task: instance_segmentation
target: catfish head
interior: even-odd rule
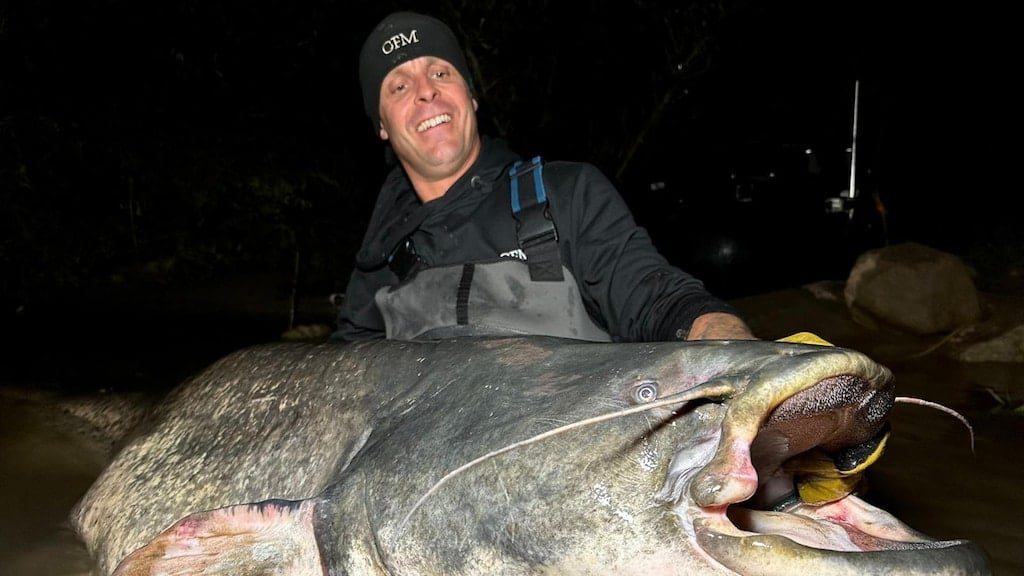
[[[482,541],[501,544],[504,567],[519,566],[510,573],[705,574],[779,575],[806,574],[989,574],[984,552],[968,540],[939,541],[917,531],[859,497],[865,489],[864,472],[882,453],[890,431],[889,414],[896,399],[892,372],[859,352],[834,347],[768,342],[705,342],[680,345],[641,345],[609,367],[580,349],[572,380],[536,387],[518,402],[534,407],[533,395],[543,396],[546,406],[519,413],[519,421],[572,421],[501,447],[453,469],[418,498],[394,530],[383,530],[396,555],[423,553],[420,544],[402,544],[405,538],[425,543],[431,534],[456,533],[432,520],[463,508],[457,502],[472,499],[491,509],[461,519],[488,527]],[[493,558],[494,549],[478,545],[440,561],[446,572],[487,549],[486,558]],[[522,562],[526,549],[544,559],[538,563]],[[449,491],[448,503],[421,511]],[[483,491],[504,496],[506,503],[482,496]],[[538,373],[535,384],[549,379]],[[487,435],[483,429],[466,435]]]
[[[747,575],[820,574],[842,575],[883,574],[985,574],[990,572],[984,554],[973,544],[964,540],[939,541],[917,531],[858,496],[866,487],[863,471],[881,455],[890,432],[889,413],[895,399],[892,372],[859,353],[833,348],[790,346],[774,349],[777,360],[734,365],[730,370],[715,376],[711,387],[725,385],[726,393],[693,410],[710,412],[715,423],[700,444],[675,452],[665,482],[655,499],[672,510],[682,534],[711,562],[736,573]]]

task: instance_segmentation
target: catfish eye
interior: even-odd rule
[[[634,383],[631,389],[631,398],[634,403],[641,404],[652,402],[658,398],[658,383],[654,380],[649,380],[645,379]]]

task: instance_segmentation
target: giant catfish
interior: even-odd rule
[[[579,574],[831,574],[990,574],[985,552],[968,540],[934,541],[857,496],[863,470],[883,449],[895,396],[891,372],[859,352],[820,345],[770,342],[592,343],[537,337],[404,342],[380,341],[346,344],[270,344],[235,352],[177,388],[153,413],[149,429],[128,443],[74,509],[72,522],[104,574],[360,575]]]

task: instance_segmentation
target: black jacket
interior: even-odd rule
[[[545,162],[543,169],[545,188],[558,235],[561,258],[577,280],[587,310],[598,325],[606,329],[615,341],[657,341],[684,339],[694,319],[707,312],[737,312],[707,291],[699,280],[668,263],[655,249],[646,231],[635,223],[630,211],[610,181],[592,164],[569,162]],[[510,206],[507,170],[519,157],[498,140],[485,138],[478,160],[443,197],[422,205],[400,165],[386,177],[346,291],[335,338],[349,340],[383,337],[386,327],[373,299],[377,290],[401,281],[388,265],[388,257],[409,237],[422,264],[430,267],[513,258],[519,247]]]

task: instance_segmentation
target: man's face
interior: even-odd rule
[[[425,55],[404,63],[391,70],[382,82],[380,99],[381,139],[390,140],[397,155],[411,178],[431,182],[456,178],[466,171],[479,153],[480,145],[476,116],[477,103],[472,97],[466,81],[456,69],[446,60]]]

